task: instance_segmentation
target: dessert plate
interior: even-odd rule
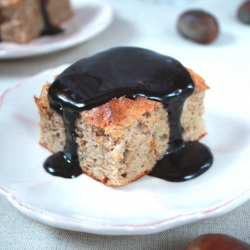
[[[66,179],[49,175],[43,168],[43,162],[51,153],[38,144],[39,133],[37,109],[33,101],[33,95],[39,95],[42,86],[46,80],[52,81],[54,76],[62,71],[66,65],[45,71],[33,77],[24,80],[12,88],[5,91],[0,98],[0,173],[0,193],[5,197],[22,213],[36,220],[52,226],[65,229],[99,234],[120,235],[155,233],[189,223],[221,215],[235,208],[250,198],[250,186],[249,182],[250,172],[249,164],[250,140],[250,117],[248,112],[246,102],[249,102],[245,93],[249,93],[250,86],[242,84],[236,89],[227,85],[228,95],[221,95],[223,86],[215,85],[208,94],[206,100],[206,113],[205,117],[209,134],[201,141],[211,148],[214,156],[214,164],[207,172],[193,180],[177,183],[169,182],[149,176],[145,176],[130,184],[119,187],[108,187],[90,178],[84,174],[75,179]],[[235,102],[230,102],[233,95]]]
[[[33,56],[52,52],[60,50],[74,46],[83,42],[91,38],[101,32],[109,26],[113,19],[113,10],[110,4],[104,1],[93,0],[93,1],[88,0],[84,1],[80,0],[73,0],[71,1],[74,12],[74,15],[60,26],[64,29],[64,33],[53,36],[46,36],[35,39],[30,42],[25,44],[21,44],[6,42],[0,42],[0,59],[17,58]]]

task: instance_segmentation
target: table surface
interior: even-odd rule
[[[249,68],[250,52],[249,48],[250,40],[250,26],[240,23],[236,18],[236,11],[242,0],[233,0],[229,1],[223,0],[193,0],[177,4],[165,4],[160,1],[126,0],[110,0],[115,12],[115,17],[113,22],[105,31],[80,45],[57,52],[35,57],[6,60],[0,60],[0,93],[12,86],[22,79],[38,73],[46,69],[68,63],[72,63],[79,59],[114,46],[136,46],[148,48],[175,57],[184,64],[192,68],[198,67],[202,76],[209,80],[213,67],[221,67],[221,72],[227,73],[227,77],[231,77],[230,72],[236,72],[243,67],[250,72]],[[232,235],[250,243],[250,201],[222,216],[171,229],[160,233],[148,235],[120,236],[104,236],[64,230],[51,227],[35,221],[25,216],[18,211],[4,198],[0,196],[0,249],[124,249],[184,249],[189,242],[199,235],[206,233],[220,233]],[[185,10],[194,8],[204,9],[216,16],[220,26],[220,34],[216,41],[208,45],[200,45],[184,39],[176,32],[176,21],[179,15]],[[250,85],[248,73],[246,80]]]

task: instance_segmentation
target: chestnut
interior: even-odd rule
[[[180,34],[186,38],[189,39],[198,43],[205,44],[211,43],[217,36],[219,32],[219,26],[217,20],[210,14],[202,10],[191,10],[184,12],[179,18],[177,24],[177,28]]]
[[[205,234],[198,237],[189,244],[185,249],[186,250],[250,250],[250,244],[249,244],[234,237],[224,234]]]
[[[250,1],[247,1],[245,2],[239,7],[238,12],[238,19],[242,22],[246,24],[250,24]]]

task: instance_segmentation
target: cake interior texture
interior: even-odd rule
[[[40,36],[48,20],[53,26],[57,27],[64,21],[69,18],[73,14],[71,6],[69,0],[51,0],[47,1],[39,0],[0,0],[0,40],[8,42],[25,43],[31,40]],[[47,14],[46,18],[43,13],[41,7],[44,1],[44,6]]]
[[[107,185],[114,186],[118,186],[127,184],[143,176],[151,171],[158,160],[164,156],[168,148],[169,143],[170,127],[168,120],[168,112],[160,102],[149,100],[142,97],[132,100],[125,97],[122,97],[112,100],[100,106],[81,112],[79,116],[75,121],[76,132],[77,134],[76,141],[78,145],[78,156],[81,168],[85,174]],[[205,90],[209,88],[201,77],[195,73],[190,68],[188,70],[195,84],[195,92],[185,101],[181,118],[181,123],[183,131],[183,141],[195,141],[201,139],[206,133],[205,121],[202,117],[204,110],[204,102]],[[40,144],[55,153],[64,149],[66,137],[64,125],[60,116],[55,113],[50,107],[47,94],[50,83],[47,82],[43,87],[39,98],[35,97],[35,101],[38,107],[40,116]]]

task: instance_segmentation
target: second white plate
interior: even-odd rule
[[[98,34],[108,27],[113,19],[113,10],[110,4],[104,1],[100,1],[96,0],[90,1],[72,0],[72,6],[74,11],[74,15],[60,26],[65,30],[62,34],[60,34],[53,36],[46,36],[35,39],[28,43],[24,44],[20,44],[4,42],[0,42],[0,59],[18,58],[38,55],[52,52],[60,50],[77,45],[89,39]]]

